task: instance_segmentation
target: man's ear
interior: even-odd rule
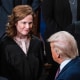
[[[60,56],[61,50],[59,48],[55,48],[55,52],[57,53],[57,57],[60,58]]]
[[[60,58],[60,54],[58,54],[58,58]]]

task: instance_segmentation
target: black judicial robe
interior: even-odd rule
[[[35,37],[32,37],[30,44],[29,49],[27,56],[26,56],[22,50],[17,44],[14,40],[6,36],[2,41],[0,45],[0,76],[8,78],[10,80],[38,80],[38,78],[39,74],[38,76],[39,71],[39,67],[40,69],[39,65],[41,61],[39,60],[38,55],[40,58],[40,54],[37,52],[43,52],[38,50],[41,50],[41,44],[40,40]]]

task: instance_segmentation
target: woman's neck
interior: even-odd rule
[[[24,35],[17,35],[16,37],[20,39],[27,39],[27,36],[26,35],[22,36]]]

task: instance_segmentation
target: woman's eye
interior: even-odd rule
[[[34,23],[32,22],[22,22],[22,24],[25,24],[23,25],[28,24],[30,25]]]
[[[26,22],[21,22],[24,24],[26,24]]]
[[[32,22],[29,22],[29,24],[32,24]]]

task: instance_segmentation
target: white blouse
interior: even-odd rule
[[[29,48],[30,42],[30,38],[26,38],[22,39],[18,37],[14,37],[14,40],[20,47],[24,52],[27,56],[27,53]]]

